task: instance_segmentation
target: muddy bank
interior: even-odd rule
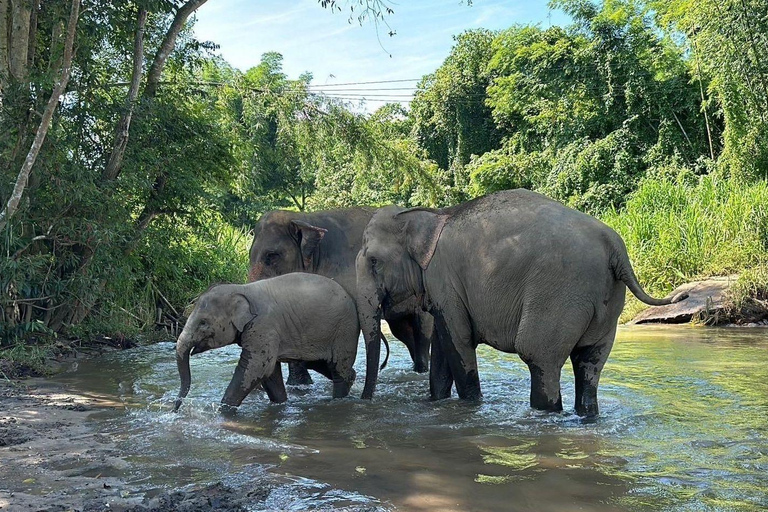
[[[245,489],[235,489],[219,483],[205,486],[149,492],[127,483],[119,476],[130,464],[111,437],[96,430],[97,423],[87,421],[91,414],[121,405],[102,397],[73,394],[41,382],[10,383],[0,381],[0,511],[28,510],[43,511],[201,511],[205,510],[244,511],[264,501],[270,493],[269,482],[254,482]]]

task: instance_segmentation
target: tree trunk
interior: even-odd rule
[[[144,90],[144,96],[148,98],[153,98],[156,94],[158,85],[167,60],[175,47],[176,40],[186,21],[190,15],[208,0],[189,0],[177,10],[173,21],[168,30],[155,56],[147,77],[147,83]]]
[[[65,91],[70,75],[77,21],[79,14],[80,0],[73,0],[67,28],[67,35],[64,47],[64,54],[62,62],[61,74],[48,101],[31,147],[19,173],[12,193],[5,207],[0,213],[0,231],[4,228],[17,209],[38,154],[44,142],[60,97]]]
[[[9,0],[0,0],[0,99],[3,97],[4,91],[7,87],[8,80],[10,75],[9,52],[9,23],[10,19]]]
[[[102,174],[102,181],[111,181],[117,178],[120,172],[123,158],[128,143],[130,126],[133,113],[138,96],[142,73],[144,45],[144,35],[147,18],[147,9],[140,8],[137,19],[137,28],[134,42],[133,63],[132,75],[126,103],[126,110],[117,125],[115,135],[114,145],[107,164]]]
[[[9,64],[11,77],[18,82],[22,82],[26,78],[28,69],[27,67],[30,31],[31,5],[28,0],[10,0],[11,6],[11,20],[10,43]]]
[[[184,26],[189,16],[208,0],[189,0],[179,8],[155,56],[147,76],[147,81],[143,93],[144,98],[151,99],[156,96],[157,88],[168,58],[174,49],[177,38]],[[131,253],[152,221],[161,213],[161,209],[157,206],[160,202],[160,196],[169,177],[161,170],[156,177],[154,185],[147,202],[144,207],[136,222],[136,234],[124,247],[124,254]]]
[[[32,0],[32,8],[29,27],[28,47],[27,54],[27,69],[33,69],[35,56],[37,27],[38,23],[38,17],[40,9],[41,0]]]

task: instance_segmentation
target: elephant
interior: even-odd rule
[[[373,397],[381,348],[377,346],[378,319],[390,309],[420,308],[433,314],[436,334],[431,349],[430,374],[430,399],[437,400],[450,397],[453,382],[460,398],[473,400],[482,398],[475,349],[481,342],[506,353],[516,353],[528,366],[531,380],[530,404],[533,409],[561,412],[560,371],[570,356],[575,376],[575,412],[582,417],[598,415],[597,391],[600,374],[611,350],[627,286],[638,299],[650,305],[666,305],[688,297],[682,294],[671,299],[654,299],[639,286],[621,236],[600,221],[532,191],[520,189],[498,192],[455,206],[442,209],[386,207],[376,212],[364,232],[362,248],[356,259],[358,292],[357,307],[366,347],[366,377],[362,398]]]
[[[294,272],[308,272],[329,277],[340,283],[351,297],[357,298],[355,259],[361,247],[363,231],[376,209],[367,207],[352,208],[305,213],[277,210],[265,213],[255,227],[253,240],[250,250],[249,282]],[[391,312],[383,317],[388,323],[394,336],[403,342],[409,350],[415,372],[423,373],[428,370],[433,321],[431,316],[420,311]],[[288,384],[311,384],[311,377],[301,363],[291,363],[289,367]]]
[[[177,341],[176,356],[181,386],[174,410],[178,410],[191,386],[190,355],[236,343],[242,347],[242,353],[231,381],[221,401],[224,408],[236,408],[254,388],[261,384],[272,402],[281,403],[287,399],[280,363],[288,361],[306,361],[307,365],[333,381],[333,398],[342,398],[348,395],[355,378],[353,366],[356,356],[359,332],[358,318],[354,301],[339,284],[325,277],[306,273],[294,273],[247,284],[226,284],[216,285],[200,296],[193,311]]]

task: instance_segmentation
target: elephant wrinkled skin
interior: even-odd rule
[[[354,364],[357,349],[359,329],[354,301],[339,284],[325,277],[303,273],[294,273],[245,285],[229,284],[214,286],[200,297],[177,342],[176,351],[181,387],[174,409],[178,409],[191,386],[190,355],[236,343],[242,347],[242,353],[235,372],[222,400],[224,406],[237,407],[257,385],[262,384],[271,401],[280,403],[287,399],[279,362],[304,361],[311,368],[321,373],[333,381],[333,398],[346,397],[355,379]]]
[[[461,399],[481,398],[475,348],[482,342],[502,351],[518,354],[529,367],[531,379],[530,404],[534,409],[561,411],[560,370],[570,356],[575,376],[575,408],[578,415],[591,416],[598,414],[597,392],[599,377],[614,342],[618,317],[624,305],[626,285],[643,302],[656,305],[678,301],[686,297],[663,300],[650,298],[639,286],[621,238],[616,232],[598,220],[531,191],[520,189],[500,192],[445,209],[385,207],[376,213],[365,230],[362,248],[357,258],[358,312],[366,343],[367,369],[363,398],[371,398],[375,388],[379,355],[378,320],[391,309],[423,308],[434,316],[436,336],[431,348],[430,391],[432,400],[449,397],[453,382]]]

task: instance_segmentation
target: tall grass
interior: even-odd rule
[[[622,236],[627,246],[631,261],[643,286],[652,293],[663,295],[684,282],[709,276],[739,273],[758,266],[768,259],[768,181],[745,183],[709,175],[697,178],[695,182],[667,179],[646,179],[621,210],[608,212],[602,219]]]

